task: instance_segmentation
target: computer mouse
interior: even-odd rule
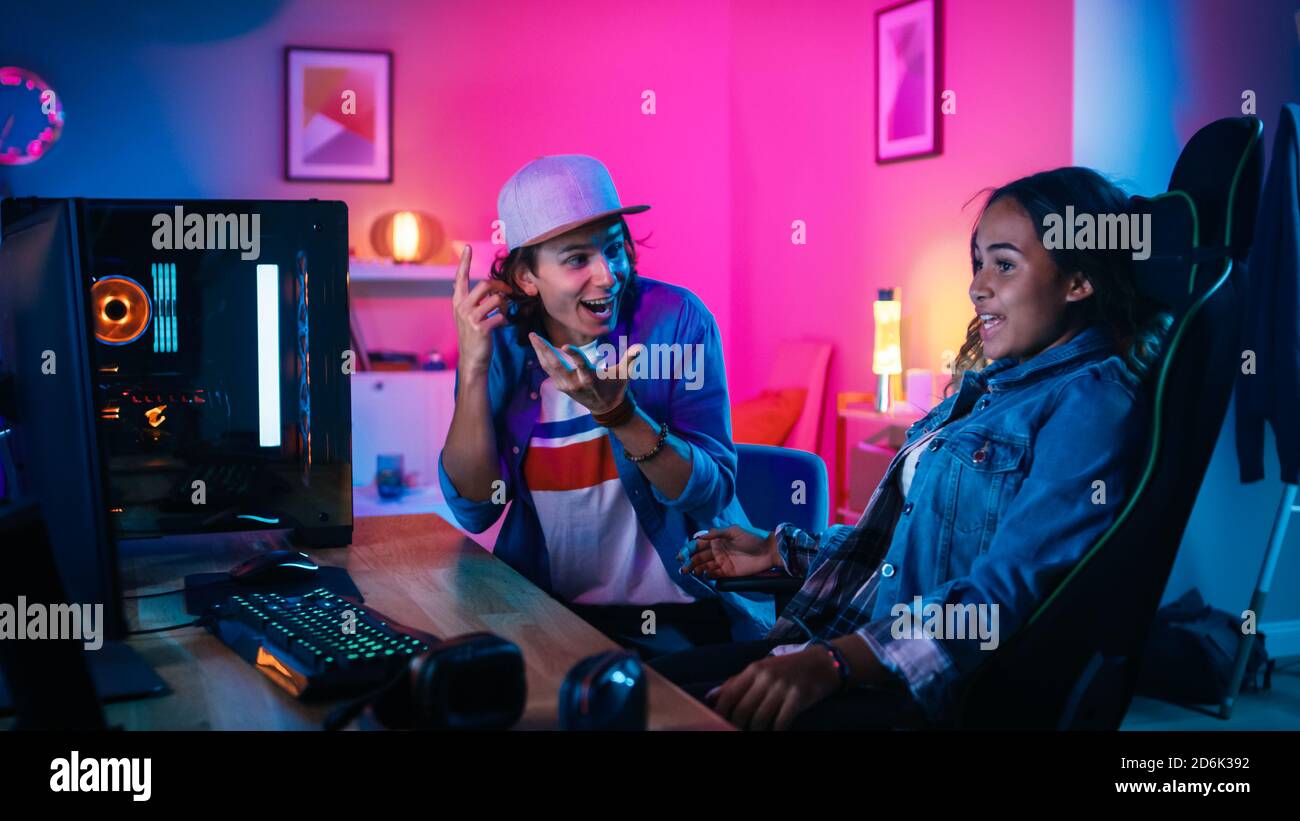
[[[643,667],[634,653],[614,650],[592,656],[579,662],[568,674],[561,687],[559,709],[561,728],[567,730],[642,730],[646,729],[647,682]]]
[[[319,566],[305,553],[284,549],[279,549],[262,553],[235,566],[229,572],[232,581],[242,584],[265,584],[301,580],[309,577],[319,570]]]

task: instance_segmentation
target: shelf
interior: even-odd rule
[[[456,270],[455,265],[430,265],[395,263],[383,260],[364,260],[352,258],[349,263],[349,273],[351,282],[382,282],[386,281],[399,282],[422,281],[453,281]]]
[[[349,259],[349,282],[358,296],[416,296],[451,297],[458,265],[443,265],[395,263],[387,259],[365,259],[353,257]],[[473,252],[470,270],[471,287],[489,275],[491,264],[500,248],[489,242],[469,242]]]

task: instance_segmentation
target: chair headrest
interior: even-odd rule
[[[1150,214],[1150,257],[1134,262],[1139,291],[1179,313],[1215,285],[1227,259],[1242,261],[1247,256],[1253,235],[1263,171],[1261,144],[1262,123],[1254,117],[1220,119],[1199,130],[1187,144],[1176,163],[1168,192],[1151,198],[1136,196],[1129,199],[1129,212],[1143,217]]]
[[[1255,116],[1215,120],[1195,133],[1182,151],[1171,175],[1169,190],[1187,192],[1197,208],[1204,245],[1229,247],[1234,260],[1241,261],[1245,259],[1254,234],[1254,226],[1263,177],[1262,122]]]

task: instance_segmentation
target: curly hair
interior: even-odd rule
[[[530,296],[520,286],[516,277],[525,270],[537,274],[537,254],[540,244],[521,247],[497,256],[490,269],[491,278],[505,284],[509,289],[507,296],[508,304],[505,313],[509,324],[514,327],[518,344],[527,345],[529,332],[544,334],[542,319],[545,312],[540,296]],[[620,300],[620,311],[635,311],[638,279],[636,241],[632,236],[625,218],[621,215],[616,218],[610,218],[592,224],[594,228],[607,227],[616,223],[621,225],[624,246],[629,262],[629,276],[624,284],[625,294]]]
[[[1087,250],[1059,248],[1047,249],[1059,274],[1081,272],[1092,284],[1093,295],[1069,309],[1083,312],[1085,324],[1096,324],[1106,330],[1131,371],[1141,380],[1158,358],[1163,338],[1172,323],[1172,316],[1137,290],[1131,252],[1124,249]],[[1124,191],[1090,168],[1064,167],[1030,175],[991,190],[972,229],[971,244],[973,253],[979,220],[993,203],[1008,197],[1016,201],[1030,217],[1040,242],[1046,231],[1045,218],[1050,214],[1063,214],[1069,204],[1079,213],[1120,214],[1127,212],[1128,198]],[[967,326],[965,340],[953,363],[953,374],[944,394],[950,394],[959,386],[964,372],[983,368],[987,364],[979,332],[980,322],[977,316]]]

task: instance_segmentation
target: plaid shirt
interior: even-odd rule
[[[789,574],[806,578],[803,587],[781,614],[769,637],[797,639],[829,639],[852,633],[859,635],[882,663],[903,683],[931,717],[942,716],[946,694],[950,692],[957,678],[956,668],[941,644],[921,635],[906,641],[894,641],[890,631],[896,620],[893,616],[872,620],[881,575],[879,566],[888,546],[904,500],[894,473],[919,440],[900,450],[887,470],[886,477],[876,489],[858,526],[834,525],[817,537],[789,524],[780,525],[779,550]]]

